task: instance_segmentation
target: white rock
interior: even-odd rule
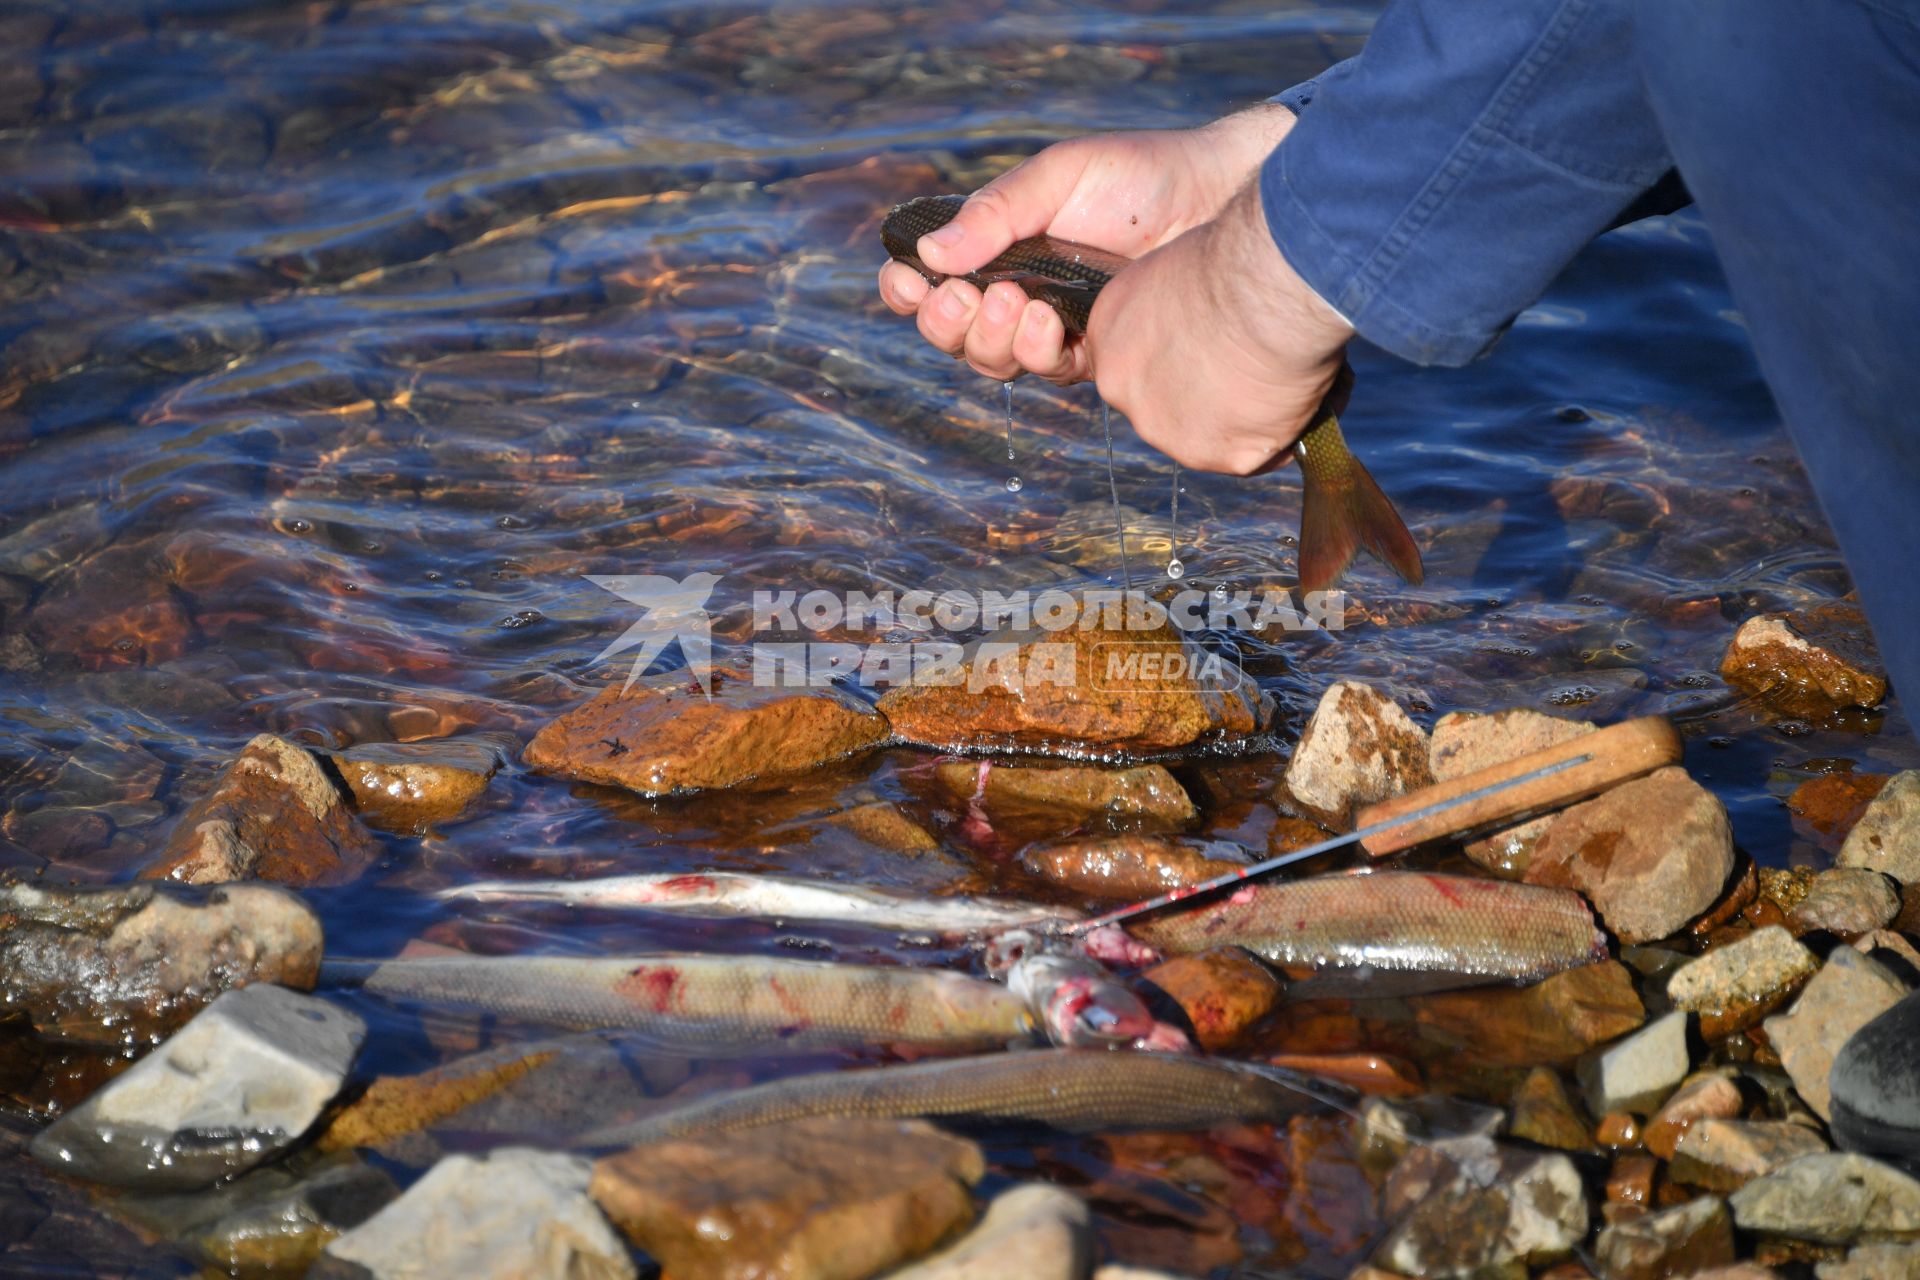
[[[1688,1014],[1678,1010],[1667,1014],[1583,1060],[1577,1068],[1591,1115],[1600,1116],[1614,1112],[1651,1113],[1678,1085],[1691,1067],[1687,1042]]]
[[[1820,965],[1817,957],[1780,925],[1765,927],[1685,963],[1667,980],[1666,993],[1676,1008],[1699,1013],[1708,1013],[1769,997],[1813,974]]]
[[[1082,1280],[1092,1265],[1094,1244],[1089,1209],[1076,1195],[1046,1184],[1022,1184],[997,1196],[980,1222],[953,1246],[892,1274],[888,1280],[997,1280],[1017,1276],[1025,1280]]]
[[[222,994],[149,1055],[50,1126],[32,1144],[34,1156],[61,1171],[93,1181],[152,1189],[196,1188],[257,1164],[297,1141],[339,1091],[366,1032],[356,1015],[326,1001],[267,984],[257,984]]]
[[[1428,737],[1396,702],[1366,684],[1342,680],[1326,690],[1296,746],[1285,776],[1286,787],[1295,799],[1334,820],[1345,820],[1356,808],[1431,782]]]
[[[1850,1153],[1807,1155],[1745,1185],[1728,1198],[1738,1226],[1743,1230],[1784,1235],[1830,1243],[1847,1243],[1863,1235],[1908,1234],[1920,1232],[1920,1181],[1870,1158]]]
[[[365,1267],[377,1280],[626,1280],[637,1275],[627,1249],[587,1194],[592,1164],[576,1157],[521,1148],[501,1148],[482,1160],[456,1154],[442,1159],[404,1195],[363,1224],[328,1244],[326,1256]]]

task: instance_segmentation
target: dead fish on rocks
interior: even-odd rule
[[[1283,1069],[1186,1055],[1055,1049],[1004,1053],[886,1067],[801,1075],[708,1097],[586,1138],[581,1145],[596,1149],[621,1148],[649,1141],[728,1132],[812,1116],[915,1118],[1037,1125],[1069,1133],[1199,1129],[1228,1124],[1279,1121],[1321,1102],[1345,1106],[1329,1096],[1337,1088]]]
[[[1008,990],[1025,1001],[1052,1043],[1063,1046],[1122,1047],[1170,1052],[1190,1052],[1192,1047],[1185,1034],[1173,1025],[1157,1021],[1137,994],[1114,978],[1101,963],[1082,955],[1054,953],[1027,954],[1011,965],[1006,978]]]
[[[454,1006],[576,1030],[624,1027],[671,1049],[716,1054],[868,1044],[973,1053],[1031,1040],[1036,1026],[1027,1002],[997,983],[945,970],[843,964],[764,957],[665,953],[613,958],[546,956],[430,956],[374,962],[327,962],[323,976],[334,981],[358,978],[363,990],[387,1000]]]
[[[1223,899],[1194,909],[1172,911],[1127,924],[1128,933],[1139,942],[1168,953],[1193,952],[1224,944],[1236,944],[1303,978],[1289,989],[1290,998],[1411,994],[1488,983],[1524,984],[1608,958],[1607,942],[1584,899],[1574,891],[1472,877],[1410,872],[1381,872],[1247,884]]]
[[[830,886],[794,878],[726,872],[684,874],[636,874],[580,880],[485,881],[450,887],[437,896],[450,900],[551,902],[592,909],[641,909],[717,918],[756,917],[776,920],[852,924],[948,938],[1077,919],[1070,909],[986,898],[930,898],[861,887]]]

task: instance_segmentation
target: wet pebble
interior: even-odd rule
[[[1920,1232],[1920,1180],[1878,1161],[1857,1154],[1833,1153],[1800,1157],[1744,1185],[1729,1198],[1737,1226],[1746,1231],[1767,1233],[1843,1245],[1866,1235],[1913,1235]]]
[[[1600,1230],[1593,1253],[1606,1280],[1660,1280],[1664,1277],[1687,1275],[1734,1262],[1735,1250],[1731,1217],[1724,1201],[1717,1197],[1707,1196]]]
[[[1809,981],[1788,1013],[1767,1019],[1765,1032],[1800,1096],[1823,1120],[1829,1116],[1829,1074],[1837,1053],[1849,1037],[1907,994],[1906,985],[1885,967],[1850,947],[1837,947],[1816,975]]]
[[[1284,995],[1284,983],[1264,964],[1242,948],[1229,946],[1171,958],[1146,971],[1141,979],[1177,1006],[1184,1027],[1190,1027],[1197,1042],[1209,1052],[1223,1052],[1241,1045],[1255,1027],[1278,1007]]]
[[[1788,1121],[1704,1118],[1688,1128],[1675,1145],[1671,1169],[1675,1180],[1724,1192],[1731,1191],[1798,1158],[1827,1151],[1827,1145],[1811,1127]]]
[[[1703,1036],[1713,1040],[1754,1025],[1786,1001],[1819,967],[1818,958],[1783,927],[1776,925],[1754,931],[1682,965],[1666,982],[1666,995],[1675,1008],[1699,1014]]]
[[[1708,1119],[1733,1119],[1742,1113],[1744,1098],[1732,1073],[1724,1068],[1697,1073],[1684,1081],[1649,1120],[1643,1136],[1646,1148],[1664,1160],[1672,1160],[1679,1139],[1697,1122]]]
[[[1838,867],[1817,874],[1809,886],[1807,894],[1788,914],[1789,921],[1799,931],[1824,930],[1849,938],[1877,929],[1891,922],[1899,913],[1901,901],[1896,884],[1885,875],[1860,868]]]
[[[1511,1136],[1561,1150],[1585,1152],[1593,1147],[1593,1132],[1568,1092],[1560,1074],[1551,1068],[1537,1067],[1528,1072],[1511,1101],[1512,1118],[1507,1129]]]
[[[1578,1068],[1590,1114],[1603,1116],[1613,1112],[1630,1112],[1645,1115],[1658,1106],[1682,1080],[1689,1070],[1688,1015],[1678,1010],[1660,1017],[1633,1034],[1585,1059]]]
[[[45,1164],[80,1178],[134,1188],[181,1189],[200,1187],[256,1165],[296,1143],[338,1093],[365,1034],[360,1018],[334,1004],[265,983],[223,994],[137,1064],[44,1130],[32,1143],[32,1153]]]
[[[1072,1193],[1047,1184],[1027,1183],[997,1194],[977,1226],[943,1251],[889,1275],[887,1280],[996,1280],[1016,1276],[1029,1280],[1081,1280],[1090,1268],[1094,1252],[1093,1226],[1086,1204]]]
[[[412,743],[363,744],[338,753],[333,760],[353,797],[356,810],[367,824],[389,831],[418,834],[438,824],[455,822],[477,804],[505,757],[506,742],[478,735],[468,739],[450,739]]]
[[[1112,770],[1095,766],[1038,766],[993,764],[986,761],[956,761],[938,765],[934,773],[948,793],[968,803],[983,802],[990,810],[1002,807],[1050,812],[1073,818],[1096,815],[1147,820],[1158,826],[1177,829],[1196,817],[1195,806],[1185,790],[1163,765],[1152,764]]]
[[[1863,615],[1857,606],[1836,602],[1803,613],[1756,616],[1741,625],[1722,660],[1719,671],[1728,682],[1754,693],[1789,715],[1818,718],[1845,707],[1877,705],[1885,696],[1887,683]]]
[[[1871,802],[1847,836],[1836,859],[1839,866],[1865,868],[1889,875],[1904,886],[1920,885],[1920,770],[1909,770],[1895,775]]]

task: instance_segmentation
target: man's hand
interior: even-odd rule
[[[1143,440],[1183,465],[1199,470],[1249,475],[1281,463],[1335,383],[1353,330],[1300,279],[1273,244],[1262,211],[1258,183],[1251,180],[1214,220],[1187,231],[1122,271],[1103,289],[1090,318],[1086,347],[1101,396],[1127,417]]]
[[[1295,122],[1285,107],[1263,105],[1193,130],[1089,136],[1053,145],[974,193],[947,229],[922,238],[918,253],[931,271],[959,275],[983,266],[1017,240],[1044,233],[1136,258],[1216,216]],[[917,314],[920,332],[933,346],[963,358],[979,372],[1003,381],[1028,371],[1061,383],[1086,379],[1092,371],[1085,344],[1068,336],[1056,312],[1006,281],[985,292],[955,278],[932,290],[913,268],[890,262],[880,274],[881,297],[899,314]]]

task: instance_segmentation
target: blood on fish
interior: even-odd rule
[[[689,874],[673,877],[658,883],[655,887],[658,891],[668,895],[701,893],[710,891],[715,887],[712,877],[696,874]]]
[[[1426,878],[1436,891],[1449,902],[1456,906],[1465,906],[1464,901],[1453,885],[1443,878],[1431,875]]]
[[[682,975],[671,966],[643,965],[634,969],[621,984],[622,993],[656,1013],[666,1013],[672,1005]]]
[[[778,978],[769,976],[767,980],[768,986],[780,1003],[783,1009],[798,1018],[804,1019],[801,1025],[805,1025],[806,1009],[804,1003],[793,996],[784,986]]]

